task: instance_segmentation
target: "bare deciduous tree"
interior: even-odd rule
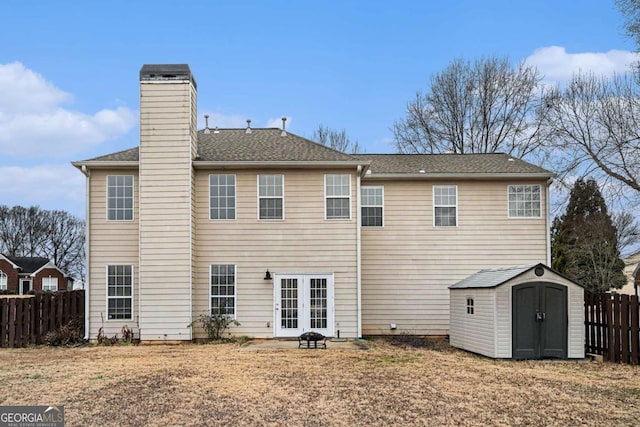
[[[612,216],[612,222],[616,228],[617,234],[618,251],[622,254],[628,249],[640,242],[640,229],[633,215],[630,212],[625,211],[621,212],[615,213]]]
[[[470,62],[460,59],[454,60],[445,70],[432,76],[429,91],[417,93],[415,98],[407,104],[406,117],[393,124],[394,142],[399,153],[478,153],[505,152],[521,158],[536,152],[544,141],[540,133],[540,123],[546,112],[546,104],[540,102],[541,77],[535,68],[520,64],[514,68],[510,65],[508,58],[487,57]]]
[[[616,0],[615,2],[621,12],[624,16],[625,20],[624,26],[626,34],[632,39],[633,39],[637,46],[640,47],[640,2],[637,0]]]
[[[51,211],[43,210],[38,207],[25,208],[20,206],[10,208],[0,204],[0,253],[10,256],[22,256],[31,257],[38,256],[47,258],[63,271],[73,277],[78,278],[84,277],[85,245],[84,235],[85,231],[85,225],[84,221],[64,211],[56,210]]]
[[[330,128],[321,124],[314,132],[312,139],[320,143],[321,144],[344,153],[352,154],[361,153],[361,147],[357,141],[352,142],[347,134],[345,129],[338,131]]]
[[[640,196],[640,88],[631,75],[617,75],[610,79],[589,74],[576,74],[565,89],[556,88],[545,95],[545,103],[550,108],[545,123],[549,140],[549,149],[554,163],[552,168],[562,176],[573,175],[590,176],[609,186],[609,193],[615,187],[622,193],[630,189],[636,198]]]

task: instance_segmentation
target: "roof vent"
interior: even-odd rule
[[[419,169],[419,173],[421,174],[425,174],[426,172],[424,165],[421,165]]]
[[[205,127],[204,132],[205,134],[209,134],[210,132],[208,121],[209,117],[210,116],[206,114],[204,115],[205,121]]]
[[[281,136],[287,136],[286,127],[286,122],[287,118],[286,117],[282,117],[282,129]]]
[[[216,126],[213,133],[215,134],[219,134],[220,133],[218,127]]]
[[[246,120],[247,123],[246,134],[251,134],[252,132],[250,125],[251,127],[251,120],[249,119]]]
[[[508,161],[512,162],[516,161],[514,159],[510,157],[508,160]]]

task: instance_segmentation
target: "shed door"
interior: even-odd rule
[[[512,333],[513,351],[513,359],[567,358],[567,287],[559,284],[540,282],[532,282],[513,287],[512,303],[513,317]]]

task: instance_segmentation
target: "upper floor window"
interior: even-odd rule
[[[54,292],[58,290],[58,278],[56,277],[43,277],[42,280],[42,290],[45,291],[54,291]]]
[[[383,226],[383,186],[361,186],[361,216],[362,226],[375,226],[379,227]]]
[[[259,219],[274,219],[279,220],[284,219],[284,179],[283,175],[258,175]]]
[[[0,290],[7,290],[8,288],[8,276],[4,272],[0,270]]]
[[[236,179],[235,175],[210,175],[210,219],[215,220],[234,220],[236,213],[236,191],[235,187],[236,183]]]
[[[508,205],[509,217],[514,218],[539,218],[541,215],[541,185],[508,185]]]
[[[133,266],[129,265],[109,265],[107,268],[107,319],[112,320],[133,320]]]
[[[437,227],[442,227],[457,226],[457,186],[449,185],[442,185],[440,186],[433,186],[434,225]]]
[[[107,177],[107,192],[108,220],[115,221],[129,221],[133,220],[133,176],[129,175],[115,175]]]
[[[326,219],[350,219],[350,208],[351,202],[350,198],[351,184],[351,176],[348,174],[327,174],[325,177],[325,213]]]
[[[231,264],[210,265],[210,294],[211,314],[217,314],[226,315],[231,317],[235,317],[236,272],[235,265]]]

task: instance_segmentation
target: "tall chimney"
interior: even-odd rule
[[[197,157],[197,85],[188,65],[184,64],[143,65],[140,74],[139,223],[139,267],[138,276],[139,294],[135,304],[139,304],[139,323],[141,340],[191,340],[192,305],[191,296],[193,270],[192,254],[193,250],[194,208],[192,201],[192,192],[194,181],[192,162]]]

